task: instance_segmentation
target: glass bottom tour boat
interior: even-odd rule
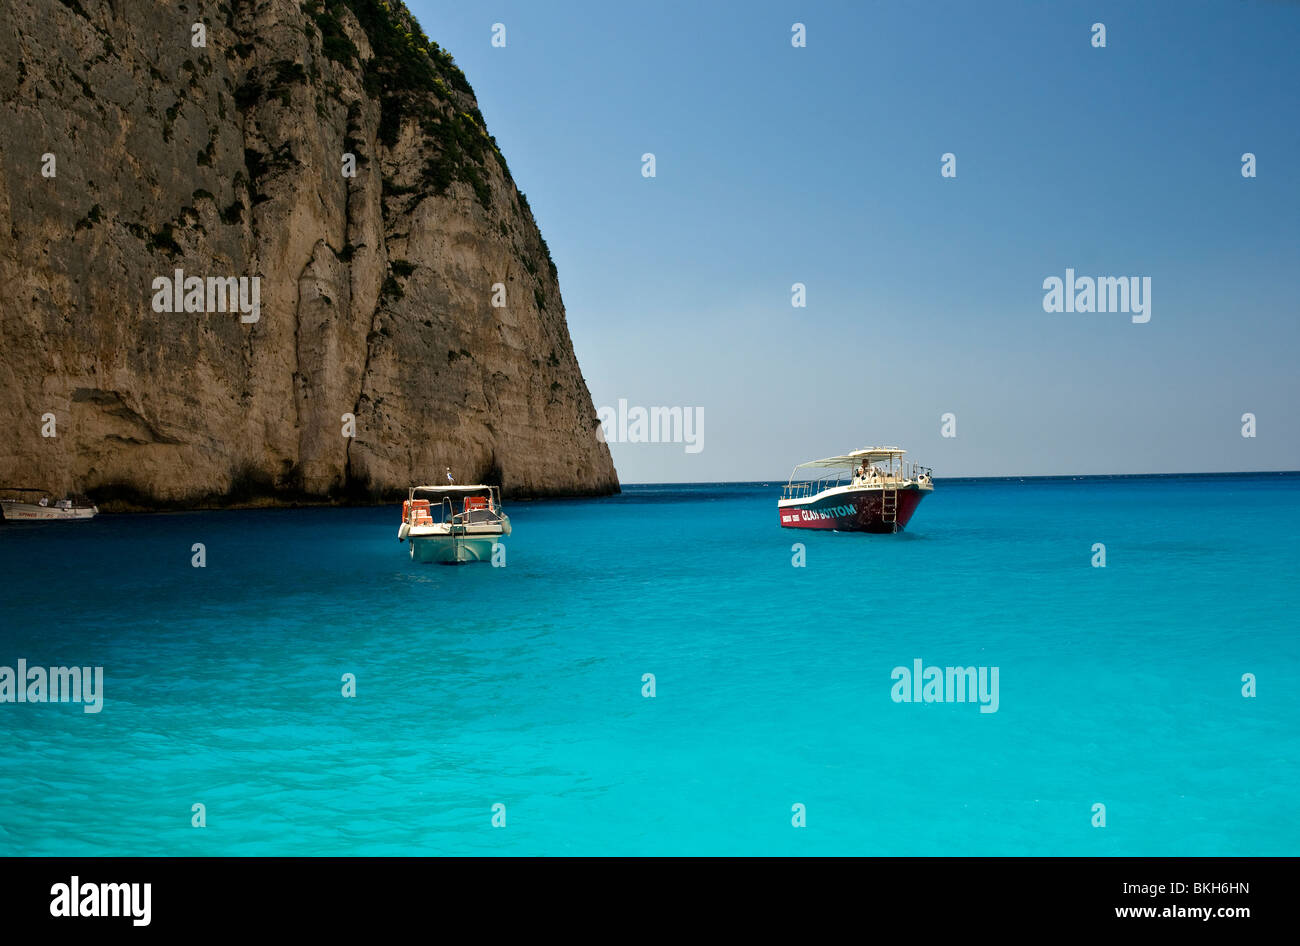
[[[806,462],[795,467],[778,503],[781,527],[847,532],[896,533],[906,528],[920,501],[934,489],[931,468],[902,460],[906,450],[895,447],[872,447],[854,451],[845,455]]]
[[[417,486],[410,489],[403,507],[398,539],[409,543],[411,558],[419,562],[453,564],[491,560],[494,546],[511,532],[510,519],[503,511],[498,488],[493,486],[448,484],[441,486]]]

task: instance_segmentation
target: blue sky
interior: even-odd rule
[[[455,3],[407,0],[428,35],[456,56],[556,259],[573,342],[596,405],[683,406],[704,411],[703,450],[689,454],[682,444],[611,444],[624,483],[783,478],[795,463],[876,443],[897,443],[942,476],[1299,469],[1300,213],[1300,4],[1280,3]],[[1081,275],[1151,277],[1151,321],[1137,325],[1124,313],[1046,313],[1043,280],[1071,267]],[[1256,154],[1258,177],[1242,178],[1241,153]],[[791,25],[806,24],[807,48],[791,47]],[[1257,437],[1241,437],[1241,415],[1256,414]],[[1106,24],[1106,49],[1090,45],[1094,22]],[[939,175],[945,152],[956,155],[956,179]],[[807,286],[807,307],[790,306],[795,282]],[[940,436],[944,413],[956,415],[956,438]],[[640,174],[645,151],[656,155],[656,178]],[[497,22],[506,26],[506,48],[489,43]]]

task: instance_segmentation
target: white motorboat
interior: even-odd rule
[[[42,494],[38,500],[31,502],[14,499],[0,499],[0,512],[5,520],[18,521],[58,520],[89,520],[99,513],[97,506],[87,501],[70,498],[51,500],[48,490],[27,488],[4,488],[9,492]]]
[[[448,485],[411,487],[403,508],[397,539],[410,543],[410,558],[417,561],[450,564],[492,560],[494,547],[511,532],[510,519],[503,511],[498,488],[484,485]]]

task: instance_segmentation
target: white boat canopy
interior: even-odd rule
[[[450,492],[481,491],[495,488],[483,484],[475,485],[445,484],[444,485],[422,486],[411,487],[412,491],[435,491]]]
[[[797,465],[794,471],[810,468],[838,468],[856,465],[863,462],[891,461],[899,459],[907,452],[903,449],[891,446],[862,448],[845,455],[810,461]]]
[[[862,465],[868,465],[880,462],[887,462],[892,470],[894,464],[901,463],[901,459],[906,452],[904,449],[892,446],[878,446],[859,449],[844,455],[815,460],[796,465],[793,469],[789,481],[794,483],[801,470],[815,469],[828,470],[847,470]]]

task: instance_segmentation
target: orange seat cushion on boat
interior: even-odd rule
[[[408,520],[413,509],[415,516],[414,525],[432,525],[432,520],[430,506],[430,500],[404,501],[402,516],[403,522]]]
[[[487,500],[483,497],[474,496],[476,497],[466,497],[464,507],[466,511],[479,510],[487,508]]]

